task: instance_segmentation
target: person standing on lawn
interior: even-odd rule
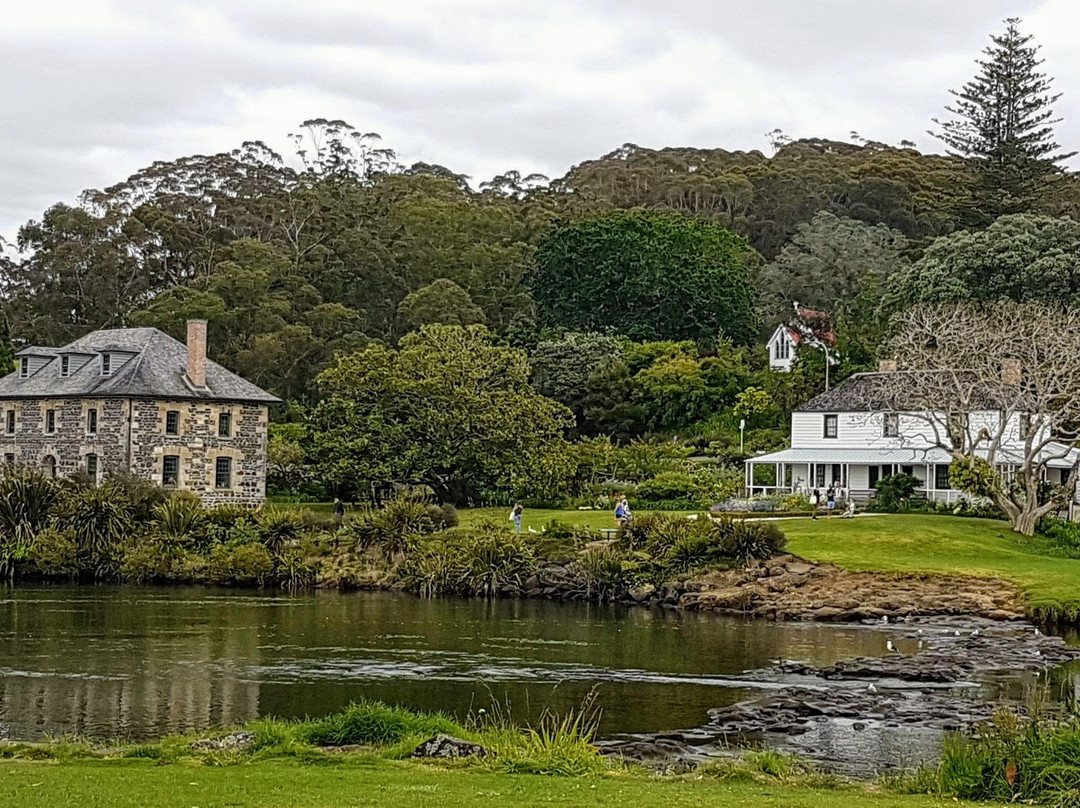
[[[516,533],[522,533],[523,505],[519,502],[513,506],[508,519],[514,523],[514,528]]]
[[[821,500],[821,498],[819,490],[815,488],[809,496],[809,501],[812,511],[812,520],[818,520],[818,506]]]
[[[831,517],[831,514],[836,506],[836,487],[830,486],[826,493],[826,505],[827,517]]]

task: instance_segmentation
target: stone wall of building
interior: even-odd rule
[[[171,455],[179,458],[179,489],[192,491],[210,505],[227,503],[249,505],[261,504],[265,495],[266,459],[266,439],[268,424],[268,408],[264,405],[194,401],[139,400],[133,403],[131,423],[131,469],[133,473],[162,484],[164,471],[164,458]],[[218,457],[232,458],[231,485],[227,488],[216,488],[215,470]],[[167,414],[171,410],[179,413],[179,435],[166,435]],[[218,418],[223,411],[231,415],[231,429],[229,436],[218,436]]]
[[[259,505],[264,499],[265,491],[268,409],[265,405],[178,400],[80,399],[0,401],[0,459],[48,470],[54,459],[58,477],[86,472],[88,455],[96,455],[99,479],[110,471],[126,471],[162,485],[164,456],[179,456],[179,489],[195,492],[209,505],[224,503]],[[231,486],[219,489],[215,484],[215,469],[218,457],[232,458]],[[169,410],[179,411],[179,435],[166,435],[166,415]],[[230,435],[218,436],[218,417],[223,411],[231,415]],[[88,432],[88,411],[93,408],[98,410],[96,435]],[[7,434],[7,410],[16,412],[15,433]],[[55,411],[55,433],[46,433],[47,411]]]

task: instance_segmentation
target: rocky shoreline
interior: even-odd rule
[[[1025,617],[1021,594],[1014,585],[999,580],[960,576],[895,574],[848,571],[830,564],[820,564],[791,555],[782,555],[766,561],[754,562],[743,569],[715,571],[702,576],[669,582],[661,587],[646,585],[633,588],[622,602],[690,611],[707,611],[750,618],[799,621],[854,622],[885,617],[895,619],[919,616],[973,615],[1000,621]],[[589,591],[571,564],[561,565],[547,564],[518,587],[507,587],[499,593],[503,596],[573,600],[588,600]]]
[[[876,629],[888,625],[894,650],[879,657],[862,657],[822,667],[778,660],[774,667],[747,673],[743,680],[760,691],[734,704],[709,710],[708,723],[695,729],[611,740],[602,745],[604,754],[641,762],[663,769],[686,769],[711,758],[730,754],[731,747],[757,743],[814,758],[829,769],[856,775],[872,773],[868,761],[890,760],[890,750],[902,746],[909,759],[894,758],[891,765],[903,767],[935,758],[945,732],[966,730],[990,720],[1003,703],[979,690],[1002,678],[1036,680],[1055,667],[1080,660],[1080,648],[1067,645],[1061,637],[1046,636],[1024,621],[1007,623],[983,618],[912,618],[897,624],[878,621],[872,624]],[[1063,710],[1060,704],[1043,706],[1044,715]],[[1006,701],[1010,707],[1024,713],[1027,704]]]

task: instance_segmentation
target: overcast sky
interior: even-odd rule
[[[0,15],[0,233],[11,238],[19,225],[57,201],[74,202],[81,189],[114,183],[154,160],[229,149],[255,138],[287,152],[287,134],[308,117],[342,118],[365,131],[378,131],[404,162],[435,161],[479,181],[510,169],[560,176],[572,165],[631,142],[646,146],[684,145],[769,150],[763,133],[778,127],[794,137],[848,138],[851,130],[888,143],[911,138],[924,150],[940,150],[926,130],[949,97],[974,71],[973,60],[1006,16],[1017,15],[1042,46],[1047,69],[1064,95],[1056,109],[1066,120],[1057,132],[1064,145],[1080,147],[1080,3],[1071,0],[531,0],[11,0]]]

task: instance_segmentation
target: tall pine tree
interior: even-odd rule
[[[1052,106],[1061,96],[1050,91],[1052,79],[1038,70],[1044,61],[1038,57],[1039,46],[1031,44],[1032,36],[1020,34],[1018,18],[1008,18],[1004,34],[991,37],[992,44],[983,51],[986,58],[977,60],[980,70],[960,91],[951,90],[957,101],[946,109],[954,118],[946,121],[933,119],[942,131],[930,133],[944,142],[953,154],[971,159],[976,172],[976,181],[973,191],[971,224],[985,224],[1003,214],[1036,210],[1039,197],[1061,172],[1058,164],[1077,152],[1061,153],[1059,144],[1055,141],[1053,127],[1062,120],[1054,117]]]

